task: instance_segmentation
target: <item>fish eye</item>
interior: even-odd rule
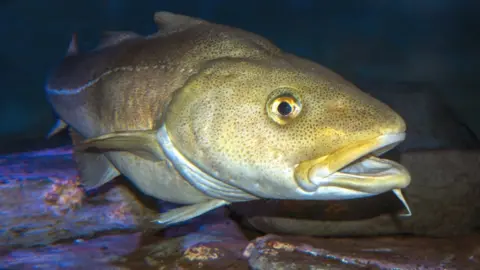
[[[284,116],[288,116],[292,111],[293,109],[291,104],[290,106],[290,103],[283,101],[278,105],[277,109],[278,113],[279,113]]]
[[[270,98],[267,104],[267,112],[270,118],[278,124],[283,125],[287,124],[289,122],[293,119],[297,117],[301,110],[301,104],[298,98],[296,98],[293,94],[287,93],[280,93]]]

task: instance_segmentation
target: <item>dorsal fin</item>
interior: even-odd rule
[[[159,11],[154,14],[154,21],[162,35],[180,31],[182,31],[193,26],[201,23],[205,23],[206,21],[196,18],[187,16],[164,11]]]
[[[100,43],[97,47],[97,49],[116,45],[124,41],[132,39],[141,38],[142,38],[142,36],[134,32],[130,31],[107,31],[103,33]]]
[[[70,56],[77,55],[79,51],[78,47],[77,34],[75,33],[73,33],[72,36],[69,46],[69,47],[67,51],[67,56]]]

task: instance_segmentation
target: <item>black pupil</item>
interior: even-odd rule
[[[292,106],[287,102],[281,102],[278,106],[277,110],[281,115],[285,116],[289,115],[292,111]]]

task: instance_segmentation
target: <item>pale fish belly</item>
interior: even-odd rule
[[[193,204],[207,201],[212,199],[195,188],[183,178],[178,173],[175,169],[168,166],[166,161],[154,162],[140,158],[132,154],[126,153],[113,153],[111,152],[106,154],[107,157],[121,173],[134,183],[136,187],[146,194],[162,200],[168,201],[173,203],[186,204]]]

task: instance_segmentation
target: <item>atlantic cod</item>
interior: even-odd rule
[[[90,52],[80,52],[74,37],[66,56],[49,78],[46,88],[47,96],[60,120],[50,135],[69,127],[81,184],[87,189],[96,188],[123,174],[146,194],[162,200],[185,205],[161,214],[155,222],[164,227],[193,218],[213,209],[235,202],[263,199],[315,200],[343,200],[370,196],[393,191],[405,206],[409,216],[410,210],[400,190],[410,184],[410,174],[401,164],[377,157],[405,140],[406,125],[403,119],[388,106],[364,92],[332,71],[314,62],[285,52],[261,36],[239,29],[169,12],[155,12],[154,19],[159,31],[149,36],[142,36],[133,32],[108,32],[99,46]]]

